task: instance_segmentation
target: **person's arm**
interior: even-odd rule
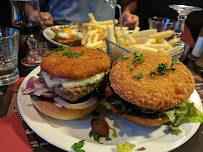
[[[138,16],[134,14],[137,8],[137,0],[120,0],[120,4],[122,8],[122,19],[123,25],[129,27],[129,29],[134,29],[136,25],[137,27],[139,24],[139,18]]]

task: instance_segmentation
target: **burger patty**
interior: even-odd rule
[[[80,98],[87,95],[93,91],[97,87],[97,83],[93,83],[95,84],[90,84],[92,85],[88,87],[86,86],[79,86],[72,88],[65,88],[60,84],[57,85],[53,87],[54,92],[58,95],[64,98],[65,99],[71,100],[70,101],[70,103],[75,103],[73,102]]]
[[[39,75],[39,78],[41,83],[45,83],[45,84],[49,90],[50,92],[54,92],[58,95],[65,99],[68,99],[70,103],[73,103],[80,98],[85,96],[89,94],[95,90],[103,81],[103,79],[100,80],[100,82],[94,83],[88,86],[87,85],[79,86],[72,88],[64,88],[60,83],[57,85],[55,85],[51,88],[48,87],[46,83],[46,81],[45,81],[43,76],[41,76],[41,72],[37,75]]]

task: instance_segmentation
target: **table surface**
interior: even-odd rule
[[[22,82],[23,78],[20,78],[17,82],[8,86],[6,86],[0,87],[0,118],[11,114],[16,112],[20,114],[17,104],[17,92],[19,88],[20,83]],[[27,125],[23,120],[22,116],[21,118],[22,122],[29,140],[32,148],[37,152],[62,152],[64,151],[52,145],[45,141],[33,132]],[[186,143],[179,147],[172,151],[175,152],[198,152],[202,151],[203,147],[202,140],[203,142],[203,125],[200,126],[200,127],[193,137],[186,142]],[[188,58],[187,57],[183,63],[190,69],[196,80],[196,84],[195,87],[200,96],[202,103],[203,101],[203,69],[198,68],[194,63],[194,61],[192,61]],[[28,73],[34,69],[36,67],[26,67],[20,63],[20,60],[25,57],[28,48],[25,44],[25,42],[26,36],[21,35],[22,44],[20,44],[19,59],[18,67],[19,69],[20,77],[26,77]],[[40,41],[47,42],[49,47],[47,48],[52,49],[58,47],[51,44],[43,38],[41,37]]]

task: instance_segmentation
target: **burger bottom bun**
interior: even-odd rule
[[[56,106],[53,102],[45,101],[42,100],[36,101],[31,98],[31,101],[38,110],[42,113],[53,118],[64,120],[71,120],[75,119],[82,118],[87,115],[95,109],[97,105],[97,101],[96,103],[86,108],[82,109],[69,109],[64,107],[62,108]]]
[[[169,120],[168,116],[165,115],[160,117],[157,119],[144,118],[144,117],[135,116],[124,114],[120,116],[118,117],[120,117],[127,120],[137,124],[140,125],[150,127],[160,126],[164,124],[169,121]],[[111,111],[115,114],[117,113],[117,109],[113,106],[111,106]]]

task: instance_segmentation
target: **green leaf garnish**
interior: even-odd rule
[[[129,65],[129,66],[130,71],[134,71],[133,70],[131,66],[133,62],[132,60]]]
[[[52,54],[49,52],[48,53],[47,52],[45,56],[47,57]]]
[[[74,145],[72,145],[73,150],[77,152],[85,152],[85,151],[81,149],[84,145],[86,143],[84,141],[86,140],[82,140],[77,143],[74,143]]]
[[[108,128],[111,129],[113,131],[112,135],[115,139],[117,136],[117,134],[116,129],[115,129],[111,127]]]
[[[140,53],[136,51],[132,53],[135,55],[134,58],[134,64],[136,61],[140,61],[138,64],[138,66],[145,60],[143,56],[141,55],[143,54],[138,54]]]
[[[150,70],[150,74],[153,79],[156,75],[155,72],[151,69]]]
[[[105,140],[107,141],[112,140],[109,136],[108,134],[106,137],[105,135]]]
[[[91,86],[91,84],[89,83],[85,86],[88,88],[92,87]]]
[[[124,61],[130,58],[125,57],[121,57],[121,60]]]
[[[26,89],[24,87],[20,87],[21,92],[22,92]]]
[[[141,79],[143,77],[142,73],[139,73],[133,77],[137,78],[135,79]]]
[[[136,145],[126,142],[124,143],[126,144],[121,145],[123,144],[119,143],[117,145],[117,152],[132,152],[132,151],[135,146]]]
[[[175,64],[179,65],[181,64],[176,62],[178,61],[173,58],[171,62],[171,68],[168,68],[168,67],[167,63],[164,63],[158,64],[157,71],[158,72],[161,74],[166,74],[168,70],[174,71],[177,69],[172,67],[174,66],[172,65],[176,65]]]
[[[99,55],[99,59],[102,59],[101,55],[100,57]]]
[[[100,140],[100,136],[97,134],[93,134],[94,140],[101,144],[104,144],[99,141]]]
[[[179,133],[181,132],[179,128],[177,127],[180,126],[186,119],[193,122],[198,122],[203,123],[203,113],[197,109],[194,105],[194,103],[192,103],[186,100],[185,102],[177,106],[171,110],[164,112],[169,117],[171,124],[169,127],[170,127],[170,129],[169,131],[173,133]]]

